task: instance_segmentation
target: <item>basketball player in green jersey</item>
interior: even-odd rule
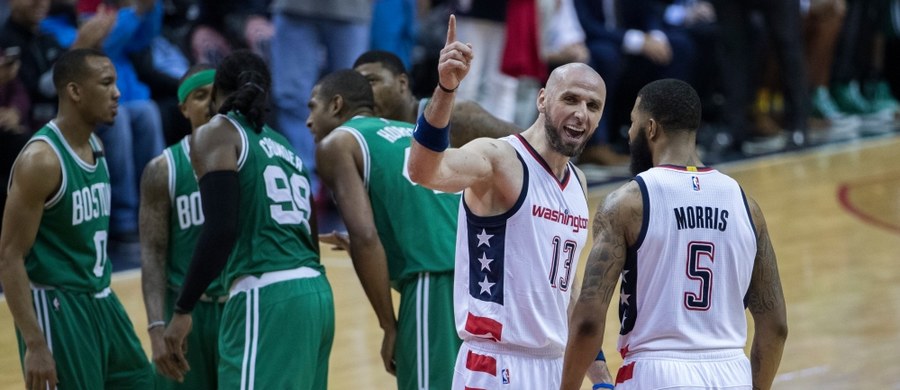
[[[394,54],[387,51],[373,50],[364,53],[358,57],[353,66],[354,70],[366,77],[372,87],[375,101],[374,114],[383,118],[411,123],[415,123],[419,115],[421,115],[429,99],[417,99],[412,95],[409,77],[402,61]],[[450,119],[455,131],[451,132],[451,146],[459,147],[476,138],[483,137],[498,138],[523,131],[518,126],[495,117],[474,101],[462,100],[455,102]]]
[[[384,334],[381,354],[387,371],[396,375],[399,389],[449,389],[460,342],[454,324],[452,291],[457,217],[460,195],[433,191],[410,182],[404,168],[414,126],[409,123],[373,117],[374,97],[367,79],[351,69],[328,74],[312,89],[308,124],[318,145],[316,155],[320,177],[331,190],[349,233],[349,252],[360,281],[375,311]],[[390,290],[392,286],[400,293],[399,321],[395,321]]]
[[[119,92],[116,86],[116,71],[108,57],[98,51],[78,48],[61,56],[54,66],[53,79],[59,98],[59,111],[57,117],[36,133],[20,154],[12,170],[7,205],[0,242],[0,279],[15,322],[26,385],[28,389],[104,389],[150,389],[153,382],[151,367],[122,305],[109,287],[111,270],[106,251],[110,204],[109,176],[101,142],[92,132],[98,125],[112,123],[117,112]]]
[[[198,179],[205,220],[188,271],[164,336],[171,359],[182,373],[191,368],[185,359],[186,339],[192,324],[191,313],[208,285],[221,274],[229,293],[220,322],[218,384],[222,389],[326,389],[328,362],[334,334],[334,313],[332,292],[320,262],[311,205],[311,189],[304,164],[281,135],[264,124],[267,107],[266,96],[271,84],[268,68],[262,59],[247,50],[234,52],[222,60],[216,71],[211,107],[220,113],[195,131],[191,143],[191,162]]]
[[[190,352],[187,356],[191,370],[182,377],[168,356],[163,335],[165,323],[171,318],[175,300],[180,291],[204,218],[201,207],[199,187],[190,162],[190,134],[148,163],[142,176],[140,212],[143,296],[148,318],[153,361],[159,374],[167,378],[157,377],[156,389],[217,389],[218,331],[227,291],[217,278],[201,297],[193,312],[194,327],[187,341]],[[178,98],[181,111],[195,130],[209,121],[209,105],[215,72],[212,66],[202,64],[193,66],[182,78],[178,92]]]

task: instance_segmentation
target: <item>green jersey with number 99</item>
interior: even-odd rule
[[[257,134],[242,115],[231,111],[226,117],[238,130],[242,141],[238,165],[240,189],[239,231],[237,240],[224,272],[225,286],[230,286],[235,279],[247,275],[258,276],[263,273],[297,268],[305,266],[324,272],[319,260],[316,243],[309,221],[311,216],[311,188],[307,172],[299,156],[295,154],[286,139],[267,125]]]
[[[83,161],[70,146],[54,122],[50,122],[36,133],[28,143],[43,141],[51,147],[59,159],[61,168],[61,178],[59,190],[45,202],[42,216],[34,243],[25,260],[26,271],[31,282],[40,285],[54,287],[76,292],[99,292],[109,286],[111,269],[106,252],[110,210],[110,189],[108,168],[98,139],[92,134],[89,141],[96,157],[93,164]]]

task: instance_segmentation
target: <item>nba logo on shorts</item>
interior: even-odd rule
[[[501,370],[502,385],[503,384],[510,384],[510,376],[508,367]]]
[[[694,191],[700,191],[700,185],[699,178],[696,176],[691,176],[692,183],[692,187]]]

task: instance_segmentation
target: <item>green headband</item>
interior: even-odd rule
[[[207,69],[196,73],[187,78],[179,87],[177,93],[179,104],[183,104],[191,92],[192,92],[198,88],[213,83],[215,76],[215,69]]]

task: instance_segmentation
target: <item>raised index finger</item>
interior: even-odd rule
[[[446,45],[448,45],[453,42],[456,41],[456,26],[455,15],[451,13],[448,25],[448,31],[447,36]]]

